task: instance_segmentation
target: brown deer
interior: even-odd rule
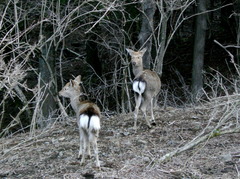
[[[161,82],[159,77],[157,73],[153,71],[146,69],[144,71],[143,66],[142,59],[145,52],[146,52],[146,48],[145,48],[140,51],[134,51],[130,49],[126,49],[128,53],[129,53],[131,57],[131,61],[133,70],[133,75],[134,73],[135,77],[133,81],[133,88],[135,99],[136,104],[134,114],[135,119],[134,124],[134,128],[136,131],[137,127],[137,120],[139,109],[140,108],[144,114],[148,127],[151,128],[151,124],[156,125],[153,112],[153,98],[156,97],[160,90],[161,86]],[[149,121],[148,117],[147,119],[146,110],[149,105],[150,105],[151,111],[151,121]]]
[[[86,151],[89,157],[91,156],[90,147],[90,143],[92,144],[96,159],[96,165],[99,169],[100,168],[100,164],[98,156],[98,151],[97,140],[100,128],[100,111],[99,107],[95,104],[89,101],[82,101],[80,96],[82,96],[83,95],[82,90],[80,86],[81,82],[81,77],[79,74],[74,80],[70,80],[62,89],[59,93],[59,96],[70,98],[70,103],[76,114],[78,127],[79,127],[80,143],[80,147],[79,151],[78,158],[82,157],[81,160],[81,166],[85,161],[85,159]]]

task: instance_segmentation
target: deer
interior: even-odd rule
[[[80,85],[82,83],[81,78],[81,74],[74,79],[75,80],[71,80],[61,89],[63,90],[59,91],[59,96],[67,98],[70,98],[70,103],[72,107],[76,114],[76,117],[79,130],[80,142],[80,146],[78,156],[79,160],[81,158],[80,166],[81,165],[83,165],[85,161],[86,151],[89,158],[90,156],[91,158],[90,145],[91,143],[95,154],[96,162],[96,167],[100,169],[100,164],[99,160],[98,151],[97,141],[99,133],[100,127],[100,118],[101,116],[99,107],[94,103],[87,100],[83,101],[80,96],[84,95],[84,94]]]
[[[148,69],[143,69],[143,56],[147,49],[145,48],[139,51],[134,51],[130,49],[126,48],[127,51],[131,57],[132,70],[134,75],[135,76],[133,80],[132,87],[134,92],[135,102],[136,104],[134,112],[134,129],[137,130],[137,120],[139,111],[139,107],[143,113],[147,123],[148,127],[151,128],[151,124],[156,125],[153,112],[153,99],[157,96],[160,91],[161,86],[161,82],[159,77],[157,73]],[[151,122],[147,117],[146,111],[149,106],[150,104],[151,116]]]

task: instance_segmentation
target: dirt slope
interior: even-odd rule
[[[0,139],[0,178],[110,178],[142,179],[146,178],[150,179],[159,178],[168,179],[197,178],[211,178],[236,179],[240,174],[240,134],[234,134],[222,136],[211,139],[204,143],[175,157],[167,162],[159,164],[157,159],[165,154],[181,146],[195,137],[204,127],[208,120],[208,112],[201,110],[168,108],[155,110],[157,126],[152,129],[148,129],[143,119],[140,119],[138,125],[139,127],[136,133],[132,130],[133,122],[132,114],[119,115],[108,118],[102,117],[102,128],[100,133],[99,144],[101,167],[100,171],[95,168],[95,161],[93,157],[87,161],[86,165],[80,167],[80,162],[77,158],[79,137],[75,121],[72,117],[68,122],[57,122],[46,130],[36,132],[36,137],[30,138],[28,133],[20,134],[10,137]]]

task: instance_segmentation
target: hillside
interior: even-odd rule
[[[37,130],[34,138],[30,138],[30,133],[23,133],[0,139],[0,178],[111,178],[127,179],[134,178],[162,178],[166,179],[179,178],[236,178],[240,176],[240,133],[223,135],[210,139],[194,148],[186,151],[168,161],[163,163],[159,163],[158,159],[165,154],[181,146],[197,136],[208,123],[209,113],[207,109],[189,108],[182,109],[169,107],[166,109],[159,108],[155,110],[157,125],[152,129],[148,129],[144,120],[139,120],[138,126],[140,126],[136,133],[132,130],[133,122],[132,114],[111,116],[102,118],[102,127],[99,139],[99,155],[101,163],[101,169],[100,171],[95,168],[95,164],[94,157],[87,161],[86,165],[80,167],[80,162],[77,158],[79,137],[77,127],[75,120],[71,118],[66,121],[57,121],[47,129],[43,131]]]

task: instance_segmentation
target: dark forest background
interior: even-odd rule
[[[116,114],[132,112],[134,105],[131,83],[133,77],[126,48],[137,50],[147,47],[147,51],[144,57],[144,67],[155,71],[161,76],[162,84],[162,89],[158,99],[158,106],[163,107],[169,106],[178,107],[185,107],[206,102],[214,97],[237,93],[239,88],[239,20],[240,0],[234,0],[179,0],[155,1],[151,0],[135,1],[124,0],[120,1],[113,0],[107,1],[103,0],[99,1],[59,0],[1,0],[0,5],[0,121],[1,136],[10,134],[20,130],[33,130],[39,127],[44,127],[63,116],[72,112],[68,100],[58,98],[58,92],[69,80],[78,75],[82,75],[84,91],[88,94],[87,98],[97,103],[105,116]]]

